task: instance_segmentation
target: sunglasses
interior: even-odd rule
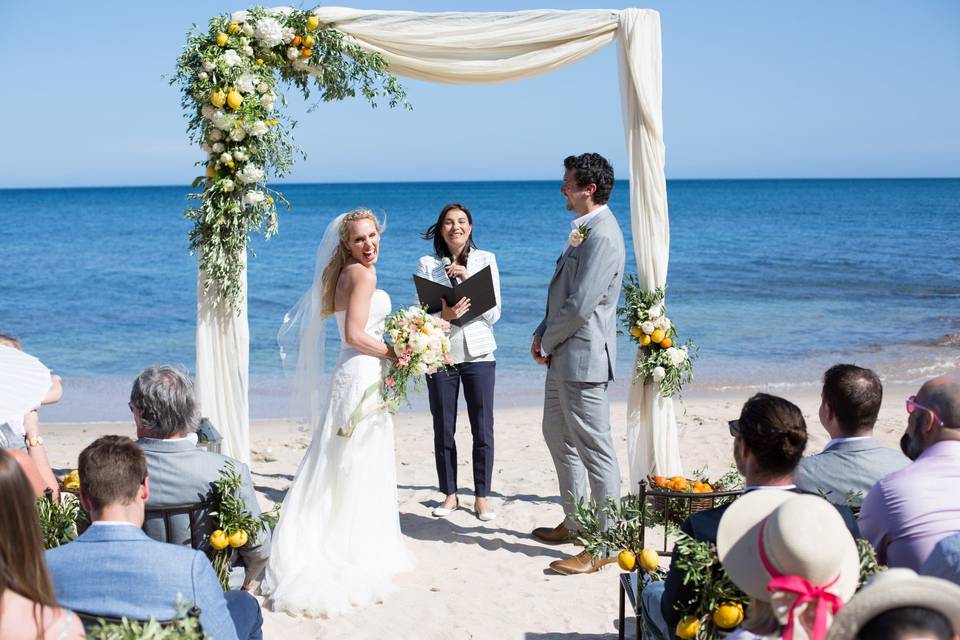
[[[739,424],[739,420],[731,420],[727,422],[730,435],[735,439],[741,437],[741,432]]]
[[[943,428],[945,426],[943,421],[939,417],[932,409],[916,401],[916,395],[906,398],[906,410],[908,414],[913,414],[917,409],[921,409],[927,411],[933,416],[939,427]]]

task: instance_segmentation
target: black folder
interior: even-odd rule
[[[490,266],[487,266],[465,280],[452,286],[443,285],[416,275],[414,279],[418,297],[421,304],[426,306],[429,313],[441,312],[441,298],[445,299],[449,306],[453,306],[463,297],[469,298],[471,305],[469,311],[459,318],[451,321],[453,325],[462,326],[496,306],[496,299]]]

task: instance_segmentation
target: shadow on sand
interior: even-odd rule
[[[447,519],[428,517],[407,513],[400,513],[401,529],[405,536],[418,540],[454,543],[475,544],[488,551],[503,550],[526,555],[530,557],[557,558],[568,558],[568,553],[536,543],[530,544],[510,542],[499,537],[485,537],[491,535],[507,535],[525,539],[534,540],[530,534],[502,528],[476,527],[465,527],[451,522]]]

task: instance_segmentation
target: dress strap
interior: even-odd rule
[[[68,609],[64,609],[65,613],[65,620],[64,625],[58,640],[66,640],[68,636],[69,631],[73,616],[74,615],[72,611]]]

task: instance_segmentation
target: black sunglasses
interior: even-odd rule
[[[735,438],[740,438],[741,432],[739,424],[739,420],[729,420],[728,423],[729,432],[731,436]]]

